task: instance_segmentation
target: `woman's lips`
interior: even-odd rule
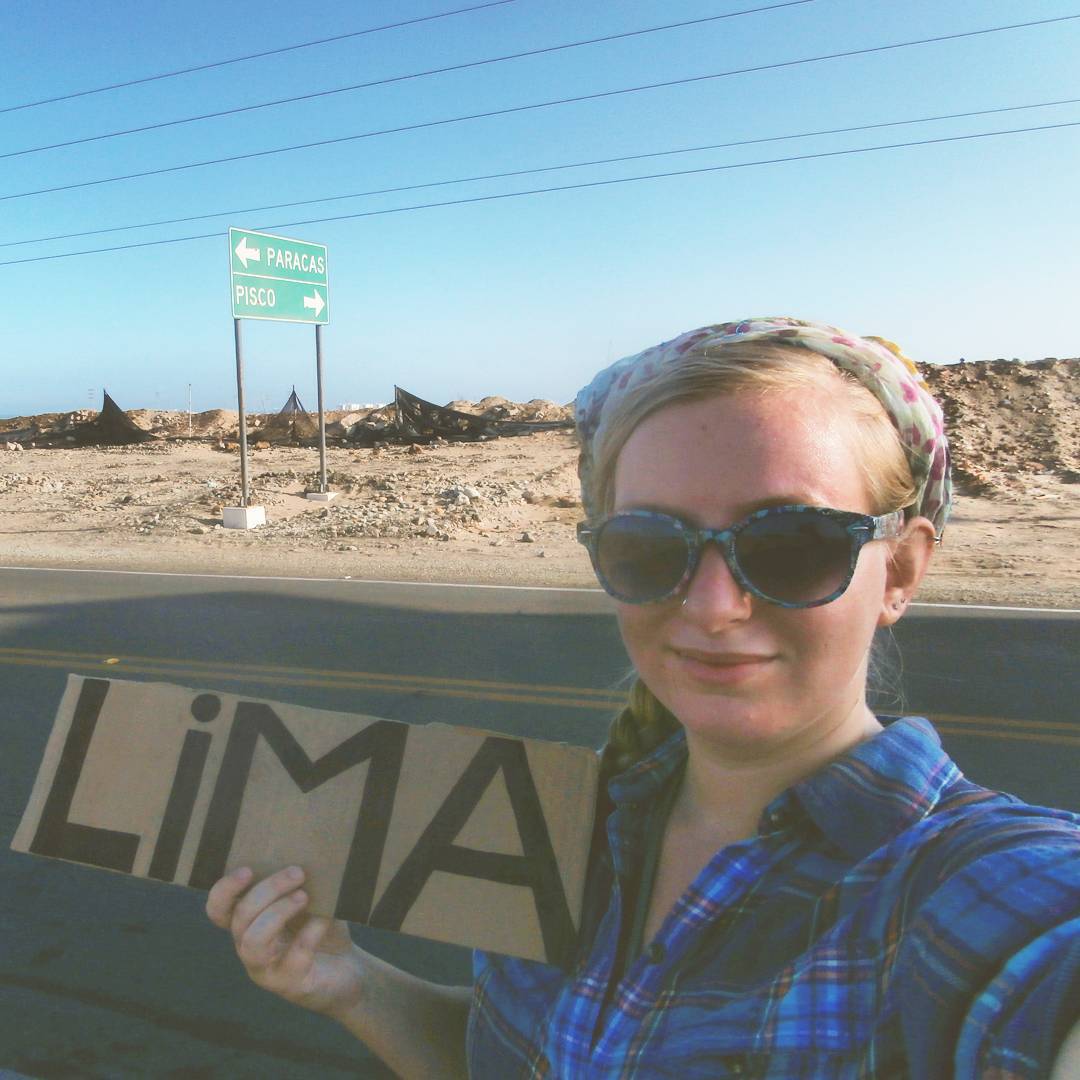
[[[758,675],[772,660],[771,656],[757,653],[711,652],[698,650],[673,648],[673,652],[679,666],[685,674],[696,681],[717,685],[731,685],[745,681]]]

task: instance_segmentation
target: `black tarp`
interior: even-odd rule
[[[262,441],[272,443],[281,443],[304,442],[318,438],[318,422],[303,407],[293,386],[291,394],[281,409],[264,423],[262,427],[250,433],[248,437],[251,442]]]
[[[279,411],[278,416],[284,416],[298,414],[308,415],[307,411],[299,400],[294,384],[291,393],[284,405]]]
[[[400,437],[426,439],[437,438],[474,440],[494,437],[496,433],[488,418],[433,404],[395,386],[394,406],[396,434]]]
[[[438,437],[453,441],[473,441],[493,438],[505,435],[518,435],[538,431],[566,429],[573,426],[572,421],[517,421],[467,413],[445,406],[436,405],[395,386],[394,419],[388,433],[390,437],[402,441],[430,441]]]
[[[126,445],[158,440],[159,437],[135,424],[110,396],[107,391],[103,391],[103,405],[98,415],[92,420],[72,425],[66,429],[58,428],[43,433],[35,439],[36,444],[45,447],[71,445]]]

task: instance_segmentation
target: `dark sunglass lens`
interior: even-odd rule
[[[673,521],[643,517],[624,516],[613,518],[602,527],[596,547],[597,568],[610,590],[620,598],[635,602],[659,599],[677,587],[686,569],[688,557],[688,548],[680,530]]]
[[[842,525],[834,519],[809,511],[769,515],[753,522],[738,535],[735,546],[737,560],[746,578],[769,598],[791,603],[811,603],[828,597],[844,584],[848,576],[851,558],[851,539]]]

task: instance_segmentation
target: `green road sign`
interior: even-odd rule
[[[323,324],[329,323],[327,252],[326,246],[231,227],[229,231],[232,317]]]

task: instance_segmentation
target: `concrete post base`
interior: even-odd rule
[[[223,528],[244,529],[251,529],[266,524],[265,508],[261,506],[250,506],[246,507],[223,507]]]
[[[327,502],[331,501],[337,497],[338,492],[329,491],[325,492],[313,491],[309,491],[305,493],[305,498],[312,501],[320,501]]]

